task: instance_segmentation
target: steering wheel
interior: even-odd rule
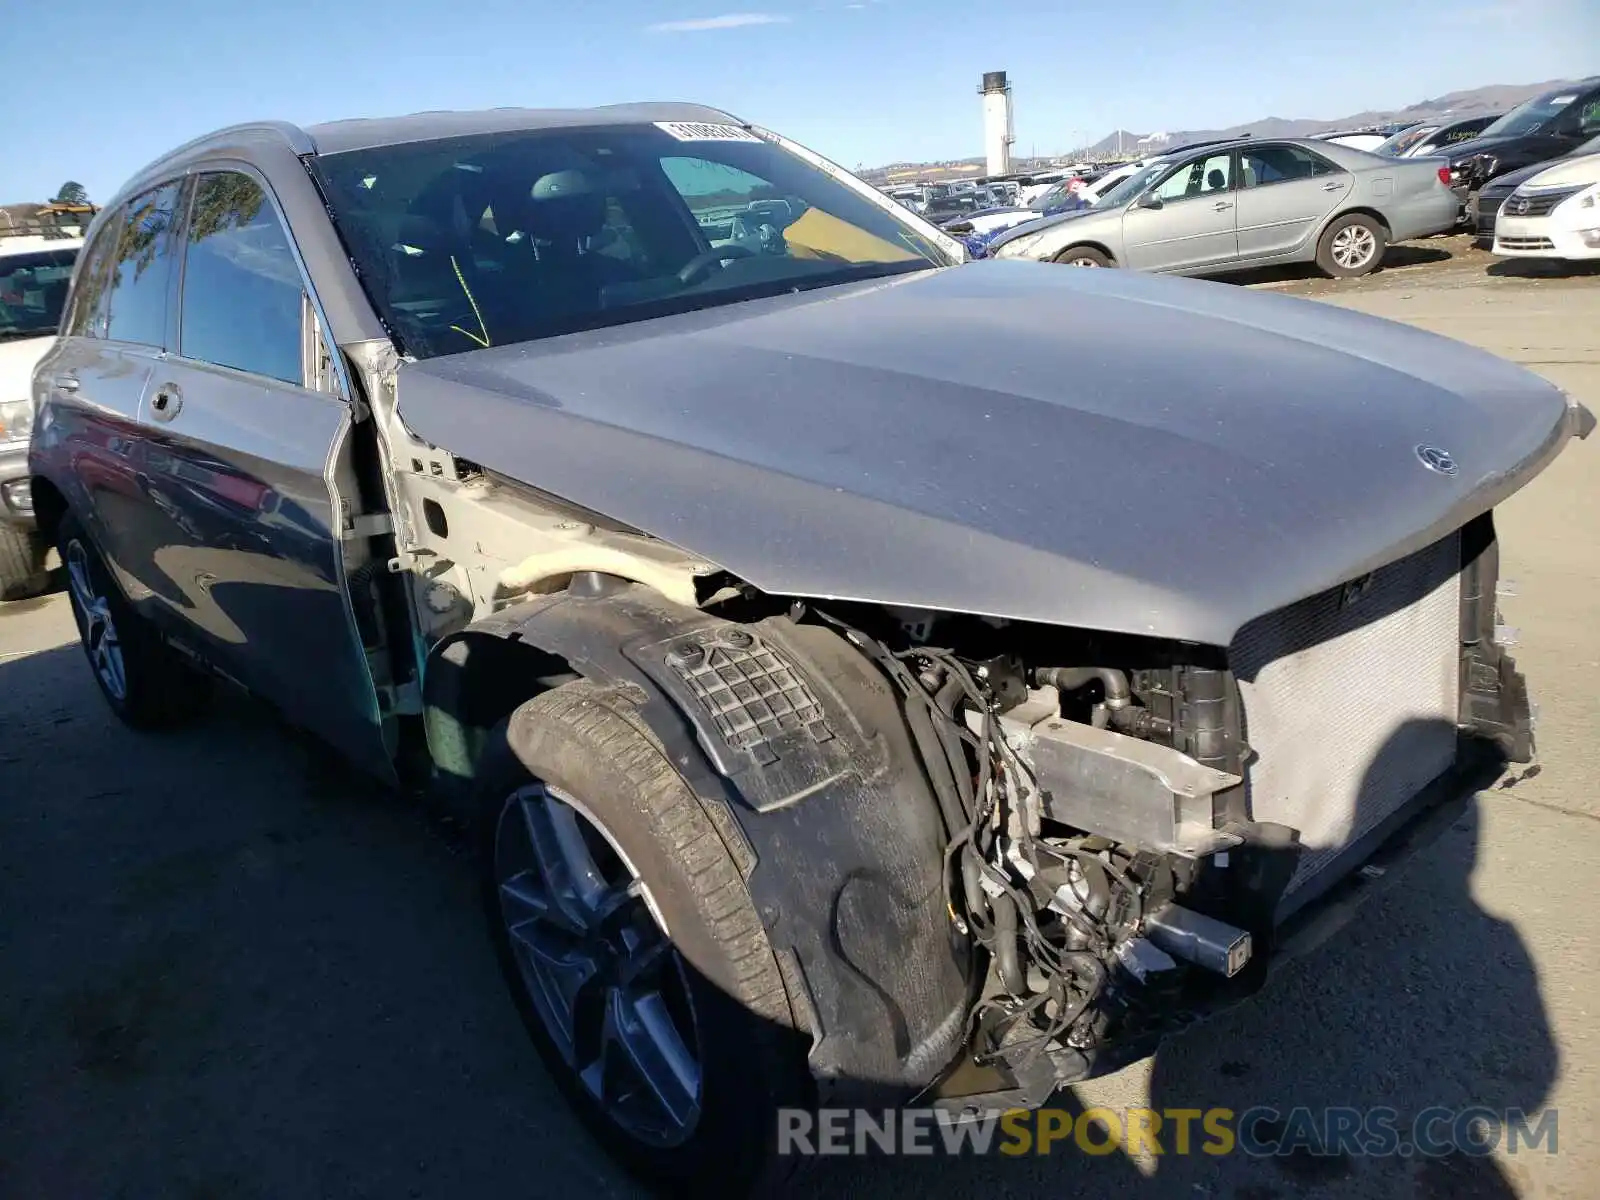
[[[746,247],[730,243],[730,244],[713,248],[695,255],[676,274],[681,283],[686,285],[692,282],[714,264],[734,259],[755,257],[755,253]]]

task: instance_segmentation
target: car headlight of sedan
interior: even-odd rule
[[[34,418],[34,409],[32,399],[25,399],[9,401],[0,401],[0,443],[6,443],[27,440],[32,430]]]
[[[1048,236],[1049,230],[1041,230],[1012,238],[999,245],[990,247],[990,258],[1024,256]]]
[[[1564,203],[1571,204],[1576,208],[1584,210],[1593,210],[1600,209],[1600,182],[1597,182]]]

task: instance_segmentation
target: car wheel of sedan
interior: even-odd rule
[[[1329,276],[1337,278],[1357,277],[1370,273],[1380,264],[1386,249],[1388,233],[1384,226],[1374,218],[1360,213],[1353,213],[1337,219],[1324,232],[1318,246],[1317,264]]]
[[[48,576],[44,561],[44,546],[37,537],[26,530],[7,525],[0,525],[0,601],[20,600],[41,594],[48,587]]]
[[[82,645],[100,691],[117,716],[131,727],[145,729],[173,726],[195,715],[210,692],[209,681],[168,645],[132,609],[115,586],[96,549],[77,521],[68,516],[60,525],[58,545],[67,581],[69,598]]]
[[[1059,264],[1091,268],[1109,268],[1114,265],[1109,256],[1096,248],[1084,246],[1074,246],[1060,252],[1052,261]]]
[[[777,961],[739,869],[695,796],[617,691],[577,680],[525,702],[498,730],[475,773],[488,919],[502,968],[531,1037],[550,1072],[591,1131],[628,1168],[655,1186],[701,1194],[741,1192],[773,1183],[787,1161],[774,1156],[778,1108],[812,1104],[807,1038],[796,1033]]]

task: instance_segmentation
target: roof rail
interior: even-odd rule
[[[296,155],[314,154],[316,150],[315,142],[301,127],[285,121],[268,120],[239,123],[212,131],[191,139],[150,161],[129,176],[130,180],[140,179],[169,161],[209,144],[240,134],[250,132],[274,134],[282,138]],[[121,196],[123,189],[118,189],[117,198]]]

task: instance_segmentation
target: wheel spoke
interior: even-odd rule
[[[512,794],[502,812],[494,846],[499,905],[510,950],[527,996],[560,1056],[616,1123],[632,1135],[652,1144],[679,1144],[698,1120],[700,1081],[694,1008],[675,951],[651,904],[649,892],[615,841],[584,811],[557,790],[533,783]]]
[[[509,927],[535,921],[548,924],[573,936],[582,936],[586,930],[585,923],[573,919],[560,907],[552,903],[536,868],[520,872],[500,885],[502,909]]]
[[[95,604],[95,595],[88,576],[87,564],[75,544],[71,549],[68,565],[69,587],[74,598],[86,617]]]
[[[664,1125],[669,1130],[685,1128],[694,1118],[698,1106],[699,1070],[694,1057],[682,1039],[659,992],[635,992],[626,988],[615,988],[609,994],[600,1033],[600,1054],[585,1073],[585,1079],[603,1100],[647,1122]]]
[[[546,896],[567,921],[581,928],[592,926],[596,899],[607,887],[586,845],[576,812],[540,789],[523,797],[521,801],[522,816],[535,867],[542,879]]]

